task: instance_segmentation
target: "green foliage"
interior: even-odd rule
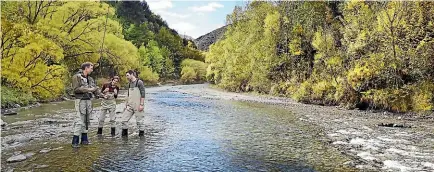
[[[139,78],[144,81],[145,85],[155,85],[157,84],[159,79],[158,74],[152,71],[149,67],[145,66],[143,67],[141,67],[140,70]]]
[[[141,72],[140,77],[151,85],[156,84],[160,78],[176,79],[180,72],[181,60],[189,58],[204,61],[204,56],[191,45],[183,45],[182,40],[159,16],[152,13],[145,2],[71,2],[49,1],[27,1],[14,2],[1,2],[2,48],[1,54],[2,80],[2,86],[28,93],[39,100],[50,100],[55,99],[70,90],[70,78],[78,69],[82,63],[88,61],[96,64],[92,76],[97,77],[108,78],[114,75],[121,75],[130,69],[137,69]]]
[[[195,82],[197,78],[197,74],[194,69],[195,68],[193,68],[189,66],[186,66],[182,68],[181,75],[181,82],[188,84],[193,83]]]
[[[434,60],[431,56],[434,52],[433,22],[434,2],[375,2],[353,1],[332,3],[328,2],[309,2],[283,1],[274,3],[268,2],[255,2],[242,7],[237,7],[232,14],[227,17],[227,22],[232,24],[228,28],[223,39],[211,46],[205,61],[209,64],[206,76],[207,80],[221,87],[231,91],[255,91],[279,95],[285,95],[303,102],[326,104],[338,104],[351,108],[361,105],[366,104],[371,108],[376,108],[402,112],[411,111],[424,111],[433,109],[433,85],[428,83],[434,83]]]
[[[25,106],[35,102],[37,100],[29,93],[23,93],[22,91],[15,89],[1,86],[1,108],[8,108],[12,107],[16,104],[23,105]]]
[[[195,60],[189,59],[185,59],[181,64],[182,68],[181,75],[181,81],[188,84],[193,83],[201,82],[205,81],[206,77],[207,65],[203,62]]]

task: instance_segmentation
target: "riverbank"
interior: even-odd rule
[[[181,109],[192,108],[190,112],[201,111],[203,115],[210,115],[207,111],[208,105],[196,104],[200,102],[245,102],[251,104],[252,108],[259,109],[268,107],[263,111],[257,113],[273,113],[289,115],[294,115],[294,120],[304,125],[313,127],[322,144],[337,150],[344,155],[352,158],[342,165],[365,171],[434,171],[434,128],[433,123],[434,114],[427,114],[422,117],[412,114],[374,113],[366,111],[348,110],[337,107],[301,104],[289,99],[269,96],[227,92],[218,89],[212,88],[207,84],[193,85],[167,86],[148,88],[145,111],[149,113],[163,113],[161,114],[147,114],[158,118],[173,106]],[[44,149],[55,149],[59,147],[69,151],[70,133],[74,114],[72,101],[66,101],[46,104],[42,104],[39,108],[26,110],[15,117],[10,116],[5,119],[9,124],[2,132],[2,164],[15,155],[38,152]],[[98,101],[94,101],[94,114],[91,119],[90,131],[95,131],[99,112]],[[412,128],[384,127],[377,125],[381,123],[401,124]],[[163,109],[152,109],[160,101],[170,107]],[[222,109],[216,113],[223,114],[239,110],[237,109]],[[35,159],[39,159],[42,154],[36,153],[27,164]],[[121,99],[116,112],[121,112],[123,106]],[[21,165],[13,163],[6,165],[12,168],[17,168]],[[279,129],[277,134],[293,134]],[[248,120],[249,116],[239,116],[240,120]],[[135,136],[135,121],[131,120],[133,131]],[[188,101],[180,101],[181,97],[189,97]],[[162,119],[154,119],[149,121],[152,124]],[[172,117],[191,121],[182,116]],[[285,109],[274,112],[273,107]],[[94,133],[90,133],[91,139],[96,140]],[[183,104],[174,104],[174,100],[183,102]],[[161,125],[165,126],[174,124],[166,122]],[[52,145],[52,143],[60,143],[60,145]],[[199,129],[194,132],[204,132]]]
[[[369,170],[404,171],[421,171],[425,170],[430,171],[434,170],[434,137],[434,112],[422,114],[410,113],[394,113],[383,111],[377,112],[373,112],[362,110],[350,110],[335,106],[324,106],[300,103],[290,99],[265,95],[255,95],[247,93],[234,93],[216,89],[198,85],[196,89],[178,89],[186,93],[207,98],[217,98],[229,100],[252,102],[257,102],[282,106],[286,109],[296,114],[300,114],[305,117],[298,119],[310,123],[313,125],[321,126],[324,130],[318,134],[327,136],[326,142],[332,146],[337,148],[344,154],[350,155],[354,160],[347,163],[360,169]],[[390,127],[378,126],[383,123],[409,126],[412,128]]]

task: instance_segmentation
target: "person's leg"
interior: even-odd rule
[[[123,112],[122,117],[121,123],[122,129],[122,136],[124,137],[128,136],[128,123],[134,113],[134,110],[129,106],[127,106],[126,110]]]
[[[89,118],[92,112],[92,104],[91,100],[82,100],[80,103],[80,110],[85,114],[81,115],[83,116],[83,121],[81,137],[81,144],[87,145],[88,143],[89,145],[88,136],[88,130],[90,123],[90,119]],[[87,129],[86,127],[87,125]]]
[[[145,127],[144,122],[144,113],[143,111],[141,112],[137,112],[135,113],[136,117],[136,120],[137,126],[139,130],[139,134],[140,138],[142,136],[144,136],[144,131]]]
[[[103,108],[101,111],[99,118],[98,125],[98,129],[97,133],[98,135],[102,135],[102,132],[106,116],[107,112],[108,110],[109,112],[109,109]]]
[[[114,136],[115,136],[116,120],[116,107],[109,109],[109,117],[110,119],[109,124],[111,128],[111,135]]]
[[[79,147],[79,136],[80,138],[83,122],[82,113],[80,111],[80,99],[76,99],[74,103],[75,103],[75,109],[76,113],[75,114],[75,118],[73,126],[73,132],[72,147]]]

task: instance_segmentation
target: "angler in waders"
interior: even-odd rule
[[[110,118],[109,124],[111,128],[111,136],[115,136],[115,129],[116,125],[115,122],[116,118],[115,114],[116,106],[116,99],[118,95],[119,89],[120,88],[116,85],[119,81],[119,77],[118,76],[114,76],[111,80],[111,82],[107,83],[102,86],[103,94],[107,97],[102,100],[101,104],[102,108],[101,113],[99,119],[97,135],[102,135],[102,132],[104,123],[106,116],[107,112],[109,114],[109,118]]]
[[[128,135],[128,123],[132,116],[132,115],[136,115],[136,121],[139,131],[139,137],[145,136],[144,135],[144,125],[143,121],[144,117],[144,107],[145,89],[143,81],[138,79],[136,75],[138,75],[133,70],[129,70],[126,74],[126,78],[127,77],[129,81],[128,96],[126,102],[126,106],[123,113],[122,118],[122,137],[127,137]]]
[[[89,62],[86,62],[81,65],[81,71],[76,74],[72,77],[72,81],[75,98],[75,102],[76,118],[74,121],[73,130],[73,134],[72,147],[79,147],[79,138],[81,134],[81,144],[85,145],[89,144],[88,137],[87,133],[88,133],[89,118],[92,111],[92,105],[91,100],[93,95],[105,97],[100,92],[93,79],[89,76],[93,69],[93,64]]]

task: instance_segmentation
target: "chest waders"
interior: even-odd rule
[[[137,116],[136,117],[136,122],[139,129],[139,136],[143,136],[144,134],[144,126],[143,122],[144,114],[144,110],[142,111],[138,111],[140,104],[141,94],[138,85],[139,80],[137,80],[135,85],[133,88],[129,88],[128,91],[126,104],[126,108],[122,116],[122,136],[127,138],[128,134],[128,123],[133,115]]]
[[[116,107],[116,103],[114,90],[110,90],[109,92],[105,93],[105,96],[107,96],[107,98],[104,98],[101,102],[101,112],[99,118],[97,135],[102,135],[103,131],[104,124],[107,113],[109,114],[109,118],[110,118],[109,124],[111,128],[111,136],[115,136],[116,132],[116,113],[115,115]],[[113,87],[112,83],[110,83],[108,88]]]
[[[76,107],[77,115],[76,119],[74,123],[74,134],[72,144],[73,147],[79,147],[78,145],[79,141],[79,137],[81,134],[81,144],[89,144],[88,138],[87,134],[89,126],[89,115],[91,114],[92,108],[91,97],[92,99],[92,93],[84,93],[84,96],[80,98],[75,100],[75,105]],[[86,76],[80,75],[80,85],[86,87],[91,88],[91,86],[90,79]]]

